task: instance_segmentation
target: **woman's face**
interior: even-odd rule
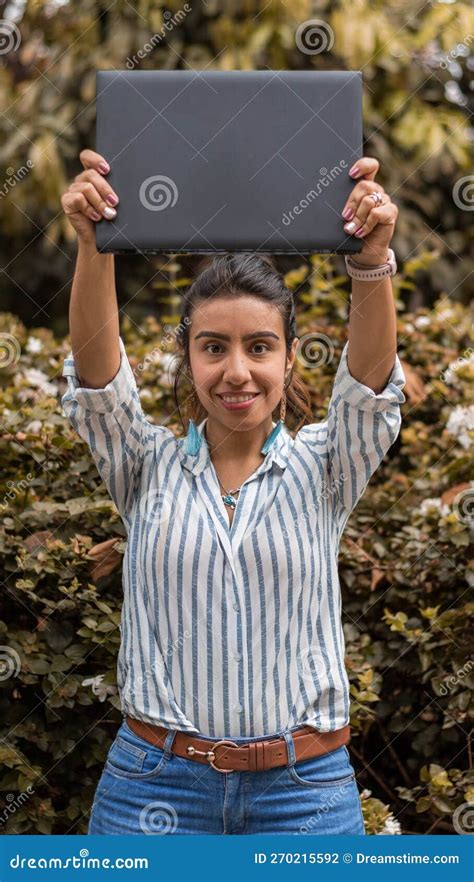
[[[271,429],[271,414],[282,398],[284,379],[293,365],[299,338],[293,341],[290,357],[286,357],[283,321],[279,312],[274,306],[252,295],[243,295],[235,298],[215,298],[203,303],[193,310],[189,331],[189,350],[192,376],[198,397],[208,413],[209,421],[215,420],[233,430],[249,431],[264,422]],[[221,396],[227,394],[253,393],[256,397],[248,406],[231,408],[226,407]]]

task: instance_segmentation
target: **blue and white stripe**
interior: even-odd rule
[[[123,565],[123,601],[118,678],[123,713],[155,724],[221,738],[264,736],[306,723],[320,731],[336,730],[349,722],[349,685],[345,665],[337,559],[342,529],[370,479],[400,431],[405,377],[398,356],[385,389],[379,395],[353,378],[348,370],[346,343],[341,356],[325,421],[304,426],[293,439],[286,428],[278,435],[261,465],[242,485],[231,527],[204,434],[206,419],[197,427],[200,441],[196,454],[187,452],[187,438],[177,438],[168,428],[151,423],[143,413],[135,379],[120,337],[121,363],[118,373],[104,389],[80,388],[71,351],[63,364],[69,390],[62,396],[63,409],[75,430],[85,440],[125,526],[128,540]]]

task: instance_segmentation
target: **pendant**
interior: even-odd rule
[[[235,509],[237,502],[237,500],[230,494],[229,494],[225,496],[221,496],[225,504],[229,506],[233,509]]]

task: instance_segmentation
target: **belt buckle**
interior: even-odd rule
[[[201,755],[206,756],[209,761],[211,766],[216,770],[222,773],[228,773],[236,770],[230,769],[221,769],[214,764],[215,757],[215,751],[218,746],[223,745],[230,745],[234,747],[238,747],[237,743],[227,740],[220,740],[214,745],[213,749],[206,751],[201,751],[192,746],[187,746],[187,753],[192,756],[196,753]]]
[[[214,764],[215,755],[215,751],[218,746],[223,745],[229,745],[235,747],[239,747],[236,743],[229,740],[220,740],[215,744],[213,749],[208,752],[208,756],[210,760],[210,765],[216,770],[222,773],[234,772],[236,770],[230,769],[221,769]]]

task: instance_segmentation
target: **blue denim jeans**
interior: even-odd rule
[[[89,834],[326,834],[364,835],[365,831],[358,790],[348,750],[344,745],[321,756],[295,762],[294,744],[291,730],[277,734],[284,735],[288,750],[288,764],[267,771],[222,773],[210,766],[177,756],[171,752],[175,732],[170,730],[163,748],[154,746],[134,733],[124,719],[111,746],[95,795],[88,830]],[[260,740],[256,738],[231,738],[238,745]]]

